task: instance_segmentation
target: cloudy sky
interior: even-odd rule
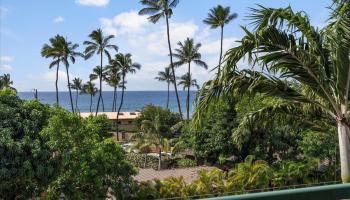
[[[142,8],[138,0],[37,0],[33,1],[21,0],[0,0],[0,73],[10,73],[13,79],[15,87],[20,91],[29,91],[35,88],[41,91],[54,91],[55,70],[47,68],[50,60],[42,58],[40,54],[41,47],[52,37],[57,34],[64,35],[69,40],[80,44],[79,50],[83,51],[83,42],[91,31],[98,28],[102,28],[106,34],[113,34],[117,37],[112,41],[119,46],[119,51],[123,53],[132,53],[134,61],[142,64],[142,69],[135,74],[128,76],[128,90],[165,90],[167,86],[154,80],[158,71],[162,70],[169,62],[166,38],[165,20],[161,20],[158,24],[150,24],[145,16],[140,16],[136,13]],[[307,12],[315,25],[321,27],[327,18],[328,11],[326,7],[330,5],[330,0],[213,0],[181,0],[170,21],[172,47],[176,49],[176,43],[190,37],[203,44],[200,50],[204,61],[213,67],[218,62],[219,46],[219,30],[212,30],[202,23],[209,9],[219,4],[231,7],[231,11],[238,13],[239,17],[225,28],[224,50],[234,46],[236,40],[243,36],[239,25],[247,26],[249,22],[244,19],[249,12],[249,7],[254,7],[258,4],[271,7],[284,7],[290,5],[296,10],[303,10]],[[98,55],[89,60],[78,59],[76,63],[70,67],[71,77],[80,77],[86,82],[91,71],[98,63]],[[193,66],[193,74],[200,84],[211,78],[213,74],[197,66]],[[66,90],[66,81],[64,71],[60,71],[60,90]],[[180,67],[177,71],[177,75],[182,75],[186,72],[186,67]]]

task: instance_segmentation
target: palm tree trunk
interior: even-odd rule
[[[158,170],[161,170],[161,159],[162,155],[161,152],[161,148],[159,148],[159,159],[158,166]]]
[[[122,92],[121,101],[118,109],[117,116],[117,128],[116,126],[117,132],[117,137],[119,140],[118,134],[119,136],[119,125],[118,121],[119,119],[119,115],[121,108],[123,104],[124,94],[125,86],[124,88],[125,79],[125,75],[123,72],[122,83]]]
[[[169,96],[170,90],[169,92],[170,86],[170,82],[168,82],[167,93],[167,102],[166,107],[168,110],[169,106]]]
[[[102,97],[102,77],[103,76],[99,75],[99,82],[100,88],[98,101],[96,110],[96,114],[95,115],[97,116],[99,108],[100,101]],[[100,57],[100,66],[102,72],[103,57],[103,53],[101,50]]]
[[[223,30],[224,26],[221,26],[221,38],[220,53],[219,61],[218,70],[218,74],[220,74],[221,66],[222,55],[223,49]]]
[[[76,107],[76,111],[77,113],[79,109],[78,108],[78,101],[79,91],[80,90],[76,89],[76,103],[75,101]]]
[[[338,121],[337,123],[338,129],[339,149],[340,153],[341,173],[342,182],[345,183],[346,183],[350,182],[350,143],[349,139],[350,129],[346,122],[342,121]]]
[[[101,93],[101,97],[102,109],[104,113],[105,111],[104,102],[103,95]]]
[[[188,71],[190,79],[189,81],[190,81],[189,85],[188,86],[187,97],[186,102],[187,116],[187,120],[189,120],[189,109],[190,99],[190,95],[191,79],[191,72],[190,61],[188,64]]]
[[[56,101],[57,105],[59,105],[59,101],[58,90],[58,80],[59,66],[59,62],[57,63],[56,74],[56,80],[55,84],[56,90]]]
[[[90,98],[90,114],[92,111],[92,103],[93,95],[91,93]]]
[[[113,97],[112,110],[113,113],[115,109],[115,104],[116,100],[115,96],[116,97],[115,95],[116,91],[116,86],[114,86]]]
[[[96,111],[95,115],[97,116],[99,110],[99,106],[101,98],[102,83],[101,79],[102,81],[102,79],[103,78],[99,77],[100,88],[98,100],[97,104]]]
[[[167,35],[168,45],[170,57],[170,62],[172,71],[173,79],[174,82],[173,82],[176,95],[177,102],[178,106],[179,112],[181,119],[183,119],[181,108],[180,100],[179,97],[177,88],[176,79],[175,71],[173,62],[173,58],[170,39],[169,22],[168,17],[166,14],[166,19]]]
[[[72,96],[70,84],[70,80],[69,75],[68,66],[66,66],[67,81],[68,85],[69,92],[70,98],[71,107],[73,114],[74,112],[73,100]]]

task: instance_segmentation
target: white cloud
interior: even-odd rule
[[[107,18],[101,18],[100,20],[102,27],[103,30],[108,33],[113,35],[131,33],[137,33],[142,31],[144,26],[148,24],[147,17],[138,15],[137,11],[132,11],[121,13],[115,16],[111,19]]]
[[[54,24],[55,23],[59,23],[64,21],[64,18],[61,16],[59,16],[53,19]]]
[[[204,54],[218,54],[220,53],[220,49],[221,43],[220,39],[219,39],[215,41],[204,42],[202,43],[201,52]],[[238,39],[233,37],[227,37],[229,38],[224,38],[223,43],[223,52],[225,52],[231,47],[235,46]]]
[[[0,71],[1,73],[6,72],[11,72],[13,69],[14,68],[10,65],[6,64],[2,64],[1,66],[0,64]]]
[[[3,62],[10,62],[14,60],[14,57],[12,56],[0,56],[0,61]]]
[[[56,71],[51,71],[41,74],[37,74],[33,75],[33,74],[28,75],[28,78],[32,80],[34,85],[38,85],[37,89],[38,87],[40,90],[42,86],[47,85],[51,85],[53,86],[49,88],[54,88],[54,84],[56,79]],[[66,72],[62,70],[59,70],[58,75],[59,84],[59,88],[64,89],[64,90],[67,89],[67,79]],[[74,75],[70,73],[69,75],[71,78],[75,76]]]
[[[86,6],[98,6],[98,7],[102,6],[106,6],[109,2],[111,0],[76,0],[75,2],[78,4]]]

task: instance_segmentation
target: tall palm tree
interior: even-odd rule
[[[101,88],[101,83],[106,80],[107,75],[107,71],[106,68],[102,67],[102,68],[99,66],[95,66],[97,67],[93,68],[93,73],[91,73],[89,77],[91,81],[99,79],[100,85]],[[99,102],[101,99],[103,113],[105,111],[104,107],[104,103],[103,96],[101,95],[101,91],[99,91],[99,93],[101,96],[99,96],[98,101],[98,103],[96,109],[96,114],[95,112],[96,116],[98,112]]]
[[[158,72],[158,76],[154,78],[159,81],[166,82],[167,84],[167,100],[166,107],[168,110],[169,106],[169,97],[170,89],[170,85],[173,81],[171,80],[173,80],[173,76],[172,75],[169,67],[167,67],[163,70],[165,71],[160,71]]]
[[[84,41],[83,45],[86,45],[86,48],[84,52],[85,54],[85,58],[87,59],[91,58],[93,54],[97,54],[100,55],[100,66],[99,64],[100,71],[102,71],[103,65],[103,55],[107,56],[109,61],[111,60],[111,56],[109,50],[112,49],[116,51],[117,52],[118,51],[118,47],[116,45],[110,44],[112,38],[114,38],[114,35],[112,35],[104,36],[104,35],[101,29],[99,29],[92,31],[89,35],[90,41]],[[99,76],[99,96],[97,105],[96,114],[97,115],[99,108],[100,103],[101,99],[103,102],[102,93],[102,86],[103,78]],[[103,107],[103,112],[104,110],[104,105]]]
[[[71,88],[76,90],[76,99],[75,97],[76,103],[75,101],[76,112],[78,112],[79,111],[78,106],[78,99],[79,93],[82,89],[83,85],[82,84],[82,80],[79,78],[74,78],[72,81]]]
[[[56,91],[56,104],[59,105],[58,85],[58,78],[59,66],[62,54],[61,55],[60,46],[59,47],[60,43],[59,41],[62,40],[63,37],[59,35],[57,35],[53,38],[50,38],[49,40],[50,44],[44,44],[41,51],[41,55],[46,58],[51,58],[53,59],[49,66],[50,69],[55,66],[56,66],[56,79],[55,83]]]
[[[192,75],[188,73],[186,73],[186,74],[180,77],[180,81],[179,81],[178,85],[182,85],[184,91],[187,88],[186,108],[187,110],[187,119],[189,119],[189,114],[190,96],[190,89],[191,87],[195,87],[195,88],[199,89],[199,84],[198,86],[197,81],[196,79],[192,79]]]
[[[170,64],[172,72],[174,83],[174,87],[176,95],[178,107],[181,119],[183,118],[182,114],[180,101],[177,88],[175,71],[175,67],[173,61],[173,57],[170,38],[169,22],[169,18],[171,17],[173,13],[172,9],[176,7],[179,2],[179,0],[141,0],[140,3],[146,7],[140,10],[139,13],[141,15],[152,15],[148,17],[149,21],[153,23],[157,23],[161,18],[165,17],[166,21],[167,33],[167,39],[170,58]]]
[[[317,110],[333,119],[338,129],[338,134],[342,182],[350,182],[350,142],[349,138],[350,132],[349,100],[350,90],[350,56],[349,52],[350,46],[350,4],[347,0],[334,1],[331,17],[325,27],[320,30],[311,25],[307,15],[303,12],[294,12],[290,7],[277,9],[260,6],[253,9],[250,17],[256,26],[255,30],[251,32],[244,28],[246,34],[242,39],[239,46],[231,49],[226,53],[226,64],[221,75],[210,81],[201,89],[198,99],[199,102],[195,116],[197,122],[202,112],[205,108],[207,103],[223,95],[246,93],[258,93],[279,98],[283,103],[260,110],[249,116],[256,119],[269,116],[275,113],[282,112],[293,120],[304,120],[297,115],[293,115],[293,110],[307,106]],[[236,65],[244,56],[248,57],[252,64],[258,63],[268,69],[269,74],[251,70],[237,71]],[[291,87],[285,79],[294,81],[300,85],[302,89]]]
[[[174,63],[175,66],[178,66],[186,64],[188,65],[188,78],[191,78],[192,74],[191,73],[191,63],[193,62],[197,65],[202,67],[206,69],[208,68],[207,64],[203,61],[201,59],[201,54],[199,53],[199,49],[202,45],[200,43],[194,44],[194,43],[193,39],[188,38],[182,43],[183,42],[178,42],[179,49],[175,49],[176,53],[172,54],[179,60]],[[189,101],[190,97],[190,86],[188,87],[187,96],[187,101]],[[189,102],[187,102],[187,119],[189,119]]]
[[[113,60],[111,60],[109,65],[106,67],[107,71],[107,75],[106,80],[107,78],[107,84],[112,87],[113,87],[113,99],[112,112],[116,112],[117,108],[117,89],[118,87],[122,87],[121,78],[121,71],[119,65],[118,66],[117,62],[113,62]]]
[[[218,68],[218,74],[220,73],[221,67],[222,58],[223,48],[224,27],[224,26],[234,19],[237,18],[238,14],[236,13],[231,14],[230,11],[230,7],[224,7],[220,5],[216,6],[217,7],[212,8],[208,14],[208,16],[203,22],[208,25],[213,29],[220,27],[221,31],[220,48],[220,52]]]
[[[98,91],[98,90],[95,86],[95,85],[92,81],[88,81],[87,83],[83,85],[83,89],[82,92],[86,94],[89,94],[90,96],[90,114],[92,111],[92,102],[93,98],[96,94]]]
[[[164,137],[170,129],[163,124],[162,123],[160,117],[158,113],[157,113],[149,120],[143,120],[141,123],[141,131],[147,134],[144,135],[143,142],[146,144],[143,146],[151,146],[155,147],[158,151],[159,156],[158,169],[159,171],[161,168],[162,151],[166,150],[170,150],[170,148],[169,141]]]
[[[55,49],[51,51],[53,51],[54,56],[51,56],[56,60],[52,63],[50,64],[57,64],[61,62],[65,66],[66,70],[67,82],[67,86],[69,90],[70,100],[72,112],[74,112],[73,100],[71,90],[70,83],[69,70],[70,62],[75,64],[76,57],[79,56],[83,56],[82,54],[76,51],[76,50],[79,46],[78,44],[74,44],[63,37],[62,36],[58,36],[54,39],[58,40],[54,42],[55,46]],[[44,54],[46,55],[45,49],[47,49],[44,45]],[[51,53],[47,53],[48,56]],[[57,76],[56,79],[57,81]]]
[[[120,69],[121,73],[122,81],[122,94],[120,103],[117,114],[117,120],[118,122],[119,117],[119,114],[123,104],[125,87],[125,83],[126,83],[125,79],[127,74],[129,73],[133,74],[134,73],[141,68],[141,65],[137,63],[133,63],[132,58],[131,60],[132,55],[128,53],[126,54],[119,53],[115,55],[115,57],[112,62],[113,65],[118,65]],[[118,127],[119,129],[118,123],[117,124],[117,135],[118,133]]]
[[[10,74],[5,74],[2,76],[0,76],[0,89],[15,89],[10,85],[13,85],[13,80],[12,82]]]

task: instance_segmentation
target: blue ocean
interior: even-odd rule
[[[145,105],[151,104],[166,107],[167,99],[167,91],[125,91],[124,96],[124,101],[121,111],[137,111],[142,109]],[[85,94],[80,94],[78,97],[78,107],[81,112],[89,112],[90,106],[90,96]],[[42,92],[38,91],[38,98],[42,103],[46,103],[52,105],[56,102],[55,92]],[[113,91],[106,91],[102,94],[104,101],[105,111],[112,111]],[[71,110],[69,96],[69,92],[59,92],[59,100],[60,105],[68,110]],[[176,100],[176,95],[174,91],[170,91],[169,105],[169,109],[175,112],[179,112],[178,111]],[[179,91],[180,100],[183,113],[185,116],[186,110],[186,99],[187,91]],[[34,99],[34,92],[19,92],[18,95],[21,99],[29,100]],[[191,92],[190,105],[190,114],[193,110],[193,103],[196,93],[195,91]],[[97,102],[98,98],[98,94],[93,98],[92,109],[93,111],[96,110]],[[119,106],[121,94],[120,90],[117,93],[117,106]],[[76,95],[75,91],[72,91],[73,99],[73,103],[75,104]],[[102,111],[102,106],[100,105],[99,111]]]

